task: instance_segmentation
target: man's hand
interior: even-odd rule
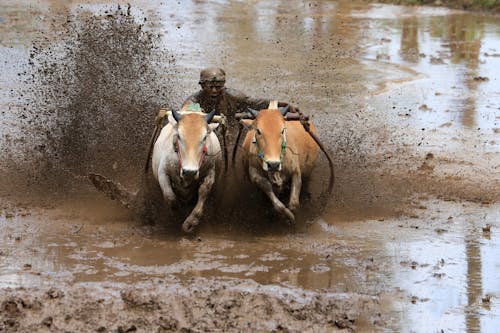
[[[163,122],[164,119],[168,117],[168,110],[164,109],[160,109],[155,119],[155,122],[157,126],[161,126]]]
[[[221,112],[220,117],[220,122],[221,126],[223,126],[226,130],[227,128],[227,117],[223,114]]]

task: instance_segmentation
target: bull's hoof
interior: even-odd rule
[[[288,207],[290,211],[295,212],[299,209],[300,205],[301,204],[297,201],[290,201],[289,206],[290,207]]]
[[[174,199],[165,199],[165,204],[173,210],[178,211],[180,207],[178,200]]]
[[[286,220],[289,225],[294,225],[295,223],[295,217],[293,213],[287,208],[286,207],[283,211],[284,217],[285,215]]]
[[[197,225],[199,224],[199,220],[193,217],[189,216],[183,223],[182,227],[184,232],[188,233],[192,233]]]

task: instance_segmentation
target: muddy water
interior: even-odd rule
[[[6,4],[0,8],[1,53],[1,122],[2,174],[0,284],[4,290],[21,287],[31,291],[60,285],[66,293],[85,285],[96,294],[100,285],[116,292],[130,286],[167,281],[196,281],[181,287],[190,291],[198,284],[212,286],[253,281],[263,293],[279,298],[283,293],[325,295],[344,305],[344,297],[363,300],[351,306],[346,327],[357,331],[474,332],[496,332],[500,318],[499,250],[500,204],[499,152],[500,90],[499,18],[441,9],[358,4],[350,2],[290,2],[138,3],[119,8],[123,15],[115,19],[116,5],[99,2],[67,4],[52,2]],[[145,224],[91,189],[84,177],[87,172],[100,171],[132,187],[138,186],[134,170],[142,168],[144,144],[149,140],[150,124],[158,107],[179,105],[185,97],[197,89],[198,70],[207,65],[223,66],[229,75],[227,84],[253,95],[290,100],[311,116],[335,158],[337,181],[334,194],[325,208],[313,204],[325,179],[326,162],[321,160],[310,185],[311,198],[306,200],[296,228],[280,225],[259,193],[247,192],[256,204],[242,202],[242,193],[233,193],[212,220],[203,222],[197,235],[186,237],[174,221]],[[28,131],[39,144],[34,148],[23,139]],[[320,330],[311,315],[301,319]],[[138,124],[133,137],[122,131]],[[289,331],[303,331],[298,324],[289,323]],[[164,55],[167,60],[160,71],[155,70]],[[61,96],[61,82],[71,88]],[[44,127],[31,128],[33,121],[43,122]],[[76,132],[76,139],[64,132],[66,128]],[[108,42],[92,41],[93,33]],[[111,79],[104,83],[93,71]],[[67,181],[51,181],[62,173]],[[377,301],[367,306],[363,296]],[[66,147],[82,147],[69,154]],[[102,126],[111,117],[114,125]],[[126,42],[116,34],[128,36]]]

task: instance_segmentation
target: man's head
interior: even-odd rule
[[[200,79],[199,83],[201,86],[204,92],[214,99],[220,96],[224,90],[225,80],[225,73],[223,69],[213,67],[203,69],[200,73]]]

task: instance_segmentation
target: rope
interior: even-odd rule
[[[223,123],[222,126],[222,135],[224,154],[224,172],[227,173],[228,165],[228,152],[226,140],[226,136],[227,128],[226,124]]]
[[[236,140],[235,145],[233,149],[232,156],[232,164],[234,167],[235,159],[235,158],[239,144],[239,142],[244,126],[243,124],[239,122],[238,125],[239,125],[238,134]]]

